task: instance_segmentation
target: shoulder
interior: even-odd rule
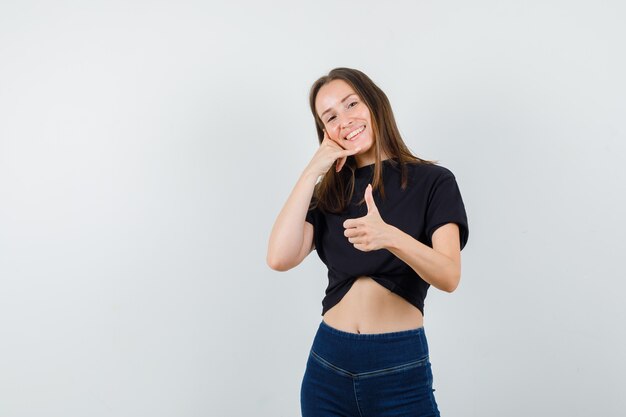
[[[448,168],[444,166],[435,164],[419,163],[415,163],[407,163],[408,170],[412,177],[416,179],[425,180],[429,182],[433,182],[440,181],[447,178],[456,178],[452,171]]]

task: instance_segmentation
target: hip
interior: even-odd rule
[[[358,334],[342,331],[326,324],[322,321],[315,336],[310,352],[301,388],[302,416],[318,416],[331,409],[335,414],[358,417],[363,414],[381,416],[413,415],[418,416],[439,416],[438,408],[434,395],[433,378],[426,335],[423,327],[404,331],[375,334]]]

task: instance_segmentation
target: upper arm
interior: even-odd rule
[[[291,269],[299,265],[308,255],[314,248],[313,239],[314,233],[314,227],[309,223],[305,221],[303,228],[303,239],[301,248],[298,251],[294,258],[291,258],[287,260],[283,260],[278,262],[277,266],[272,266],[272,270],[273,269],[281,271],[286,271]],[[270,263],[268,260],[268,264]]]
[[[432,237],[432,248],[436,251],[444,255],[449,258],[454,262],[458,272],[459,277],[460,276],[461,264],[459,226],[455,223],[447,223],[434,230]]]

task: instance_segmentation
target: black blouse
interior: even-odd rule
[[[355,248],[344,235],[344,220],[366,216],[368,207],[364,201],[362,205],[356,205],[364,196],[365,188],[373,180],[374,163],[355,169],[355,192],[347,210],[340,214],[325,213],[316,208],[307,212],[306,221],[313,225],[315,248],[319,257],[328,268],[329,283],[322,304],[322,315],[341,300],[358,276],[369,276],[384,287],[404,298],[424,313],[424,302],[429,286],[410,266],[386,249],[365,252]],[[443,166],[418,163],[407,163],[408,182],[405,190],[401,190],[401,173],[396,157],[382,161],[382,175],[386,198],[383,202],[378,190],[373,190],[373,198],[383,220],[432,248],[432,234],[439,227],[451,222],[458,224],[460,232],[460,249],[464,247],[468,239],[469,231],[465,208],[457,182],[452,172]]]

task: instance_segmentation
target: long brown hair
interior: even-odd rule
[[[334,69],[314,82],[310,90],[309,99],[310,107],[313,114],[319,143],[323,143],[324,135],[324,124],[316,112],[315,101],[321,87],[337,79],[343,80],[349,84],[369,109],[374,137],[375,155],[375,162],[372,186],[373,190],[380,189],[381,198],[385,199],[384,188],[382,179],[381,156],[382,151],[390,158],[395,158],[397,162],[391,161],[392,165],[400,167],[402,173],[401,182],[401,188],[405,190],[407,183],[407,163],[413,163],[436,164],[438,162],[422,159],[412,154],[402,139],[396,124],[390,103],[384,92],[364,73],[355,69],[343,67],[339,67]],[[340,213],[344,211],[351,200],[354,192],[356,163],[354,156],[349,156],[340,172],[331,167],[328,171],[315,186],[312,202],[309,209],[319,206],[321,210],[332,213]],[[364,204],[364,196],[358,204]]]

